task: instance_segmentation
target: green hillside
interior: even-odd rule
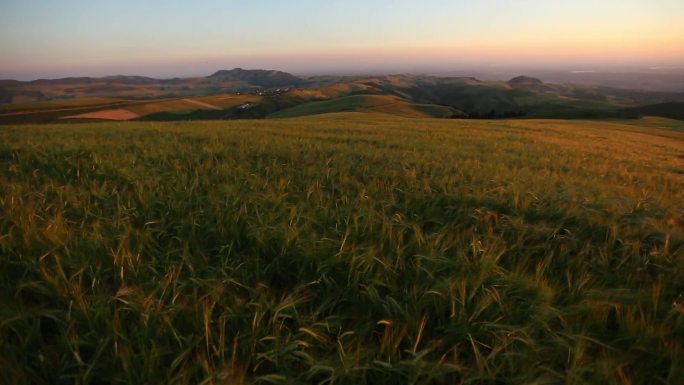
[[[236,68],[231,70],[220,70],[209,76],[205,79],[215,82],[234,82],[238,81],[243,82],[249,86],[255,86],[268,88],[273,87],[294,86],[302,83],[302,79],[285,72],[272,70],[248,70],[240,68]]]
[[[684,120],[684,102],[671,102],[667,103],[662,103],[630,108],[625,110],[625,113],[641,116],[656,116],[673,119]]]
[[[340,112],[368,112],[385,114],[404,117],[419,118],[427,118],[431,117],[440,118],[446,118],[459,116],[459,112],[452,108],[443,106],[420,104],[415,104],[395,96],[383,95],[352,95],[329,100],[305,103],[300,105],[273,113],[268,117],[277,118],[284,118]]]
[[[468,78],[438,78],[432,79],[414,78],[410,86],[395,87],[391,85],[387,86],[407,94],[414,100],[418,102],[447,105],[464,112],[470,117],[477,118],[508,118],[512,117],[545,118],[564,118],[568,119],[587,118],[622,117],[628,115],[620,111],[621,107],[602,101],[579,99],[567,97],[545,91],[536,91],[512,88],[505,83],[491,82],[481,82]]]
[[[24,111],[36,111],[56,109],[101,106],[106,106],[108,107],[126,103],[127,101],[115,98],[93,97],[86,97],[82,98],[74,98],[56,99],[48,101],[40,101],[28,103],[16,103],[0,104],[0,113],[6,113]]]

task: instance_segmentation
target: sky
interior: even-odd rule
[[[71,76],[98,76],[122,74],[164,77],[207,75],[217,70],[237,67],[278,69],[300,74],[347,74],[367,72],[413,72],[447,71],[451,69],[511,66],[560,67],[579,70],[610,66],[684,66],[684,1],[680,0],[367,0],[204,0],[0,0],[0,78],[25,80]]]

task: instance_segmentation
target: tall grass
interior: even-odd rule
[[[684,157],[682,133],[610,123],[547,121],[444,121],[379,118],[354,114],[295,120],[186,123],[122,123],[7,127],[0,130],[0,332],[0,382],[20,384],[74,383],[271,384],[679,384],[684,375],[684,314],[673,302],[684,290]]]

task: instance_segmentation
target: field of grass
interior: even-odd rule
[[[127,109],[141,116],[162,112],[175,111],[186,111],[196,109],[197,106],[179,99],[167,99],[169,100],[150,101],[149,103],[145,103],[128,106]]]
[[[534,120],[452,120],[406,119],[350,113],[296,119],[213,122],[140,122],[0,127],[0,325],[0,384],[78,383],[273,384],[680,384],[684,374],[684,300],[676,301],[684,291],[684,132],[613,122]]]
[[[130,120],[151,115],[156,116],[165,115],[175,119],[180,119],[184,116],[196,113],[201,115],[204,110],[231,109],[245,103],[257,103],[263,98],[255,95],[243,95],[219,94],[215,95],[186,98],[170,98],[143,100],[128,100],[108,98],[79,98],[20,104],[6,104],[0,105],[0,124],[53,123],[65,122],[65,120],[77,122],[84,119],[99,120]]]
[[[142,116],[164,112],[189,112],[195,110],[202,109],[202,107],[185,99],[169,99],[167,100],[152,101],[148,103],[134,105],[128,108],[130,110]],[[258,102],[262,98],[255,95],[217,95],[213,96],[194,97],[189,99],[215,106],[221,108],[231,108],[246,103]]]
[[[260,102],[264,98],[260,96],[247,94],[241,95],[227,94],[229,95],[224,94],[222,95],[217,95],[197,97],[191,98],[198,101],[203,102],[225,109],[233,108],[243,104],[250,103],[256,103]]]
[[[631,119],[621,120],[620,123],[628,124],[640,127],[651,128],[666,129],[680,131],[684,131],[684,120],[667,119],[667,118],[648,116],[646,116],[639,119]]]
[[[43,101],[27,103],[0,104],[0,112],[8,112],[34,110],[38,111],[63,108],[75,108],[82,107],[103,106],[124,103],[124,100],[115,98],[95,97],[84,97],[86,98],[62,99],[58,99],[47,101]]]

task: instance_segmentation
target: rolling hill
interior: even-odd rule
[[[271,70],[247,70],[240,68],[236,68],[232,70],[220,70],[206,78],[213,82],[244,82],[249,85],[267,88],[293,86],[302,84],[303,80],[286,72]]]
[[[209,76],[205,77],[158,79],[140,76],[125,76],[121,75],[98,78],[88,77],[74,77],[59,79],[41,79],[25,82],[10,80],[0,80],[0,103],[9,104],[26,103],[64,99],[75,99],[87,97],[113,97],[129,99],[147,99],[180,97],[217,94],[227,92],[233,92],[294,86],[303,84],[303,80],[285,72],[262,70],[248,70],[237,68],[232,70],[221,70]]]
[[[277,118],[295,117],[340,112],[371,112],[405,117],[418,118],[441,118],[462,117],[466,116],[462,112],[450,107],[426,104],[416,104],[401,98],[395,96],[383,95],[353,95],[322,101],[315,101],[299,105],[273,113],[268,117]]]
[[[537,78],[521,75],[506,81],[484,81],[471,77],[442,77],[418,75],[356,76],[319,76],[303,79],[285,72],[272,70],[249,70],[236,68],[231,70],[220,70],[207,77],[160,79],[138,76],[112,76],[100,78],[81,77],[23,82],[8,80],[0,80],[0,124],[60,121],[84,116],[101,119],[115,116],[119,119],[175,120],[249,119],[294,117],[339,112],[370,112],[413,118],[556,118],[565,119],[632,118],[649,115],[681,119],[680,107],[684,101],[684,92],[653,92],[581,85],[545,83]],[[202,98],[214,98],[208,102]]]
[[[389,92],[409,98],[415,102],[448,106],[463,112],[472,118],[500,118],[523,117],[548,118],[583,118],[624,117],[617,106],[606,102],[569,97],[552,91],[552,87],[532,78],[522,77],[516,78],[509,82],[485,82],[472,78],[451,78],[417,77],[406,76],[399,78],[381,78],[374,81],[375,88],[381,92]]]
[[[667,103],[660,103],[630,108],[625,110],[627,113],[639,116],[656,116],[680,120],[684,120],[684,103],[680,102],[669,102]]]

